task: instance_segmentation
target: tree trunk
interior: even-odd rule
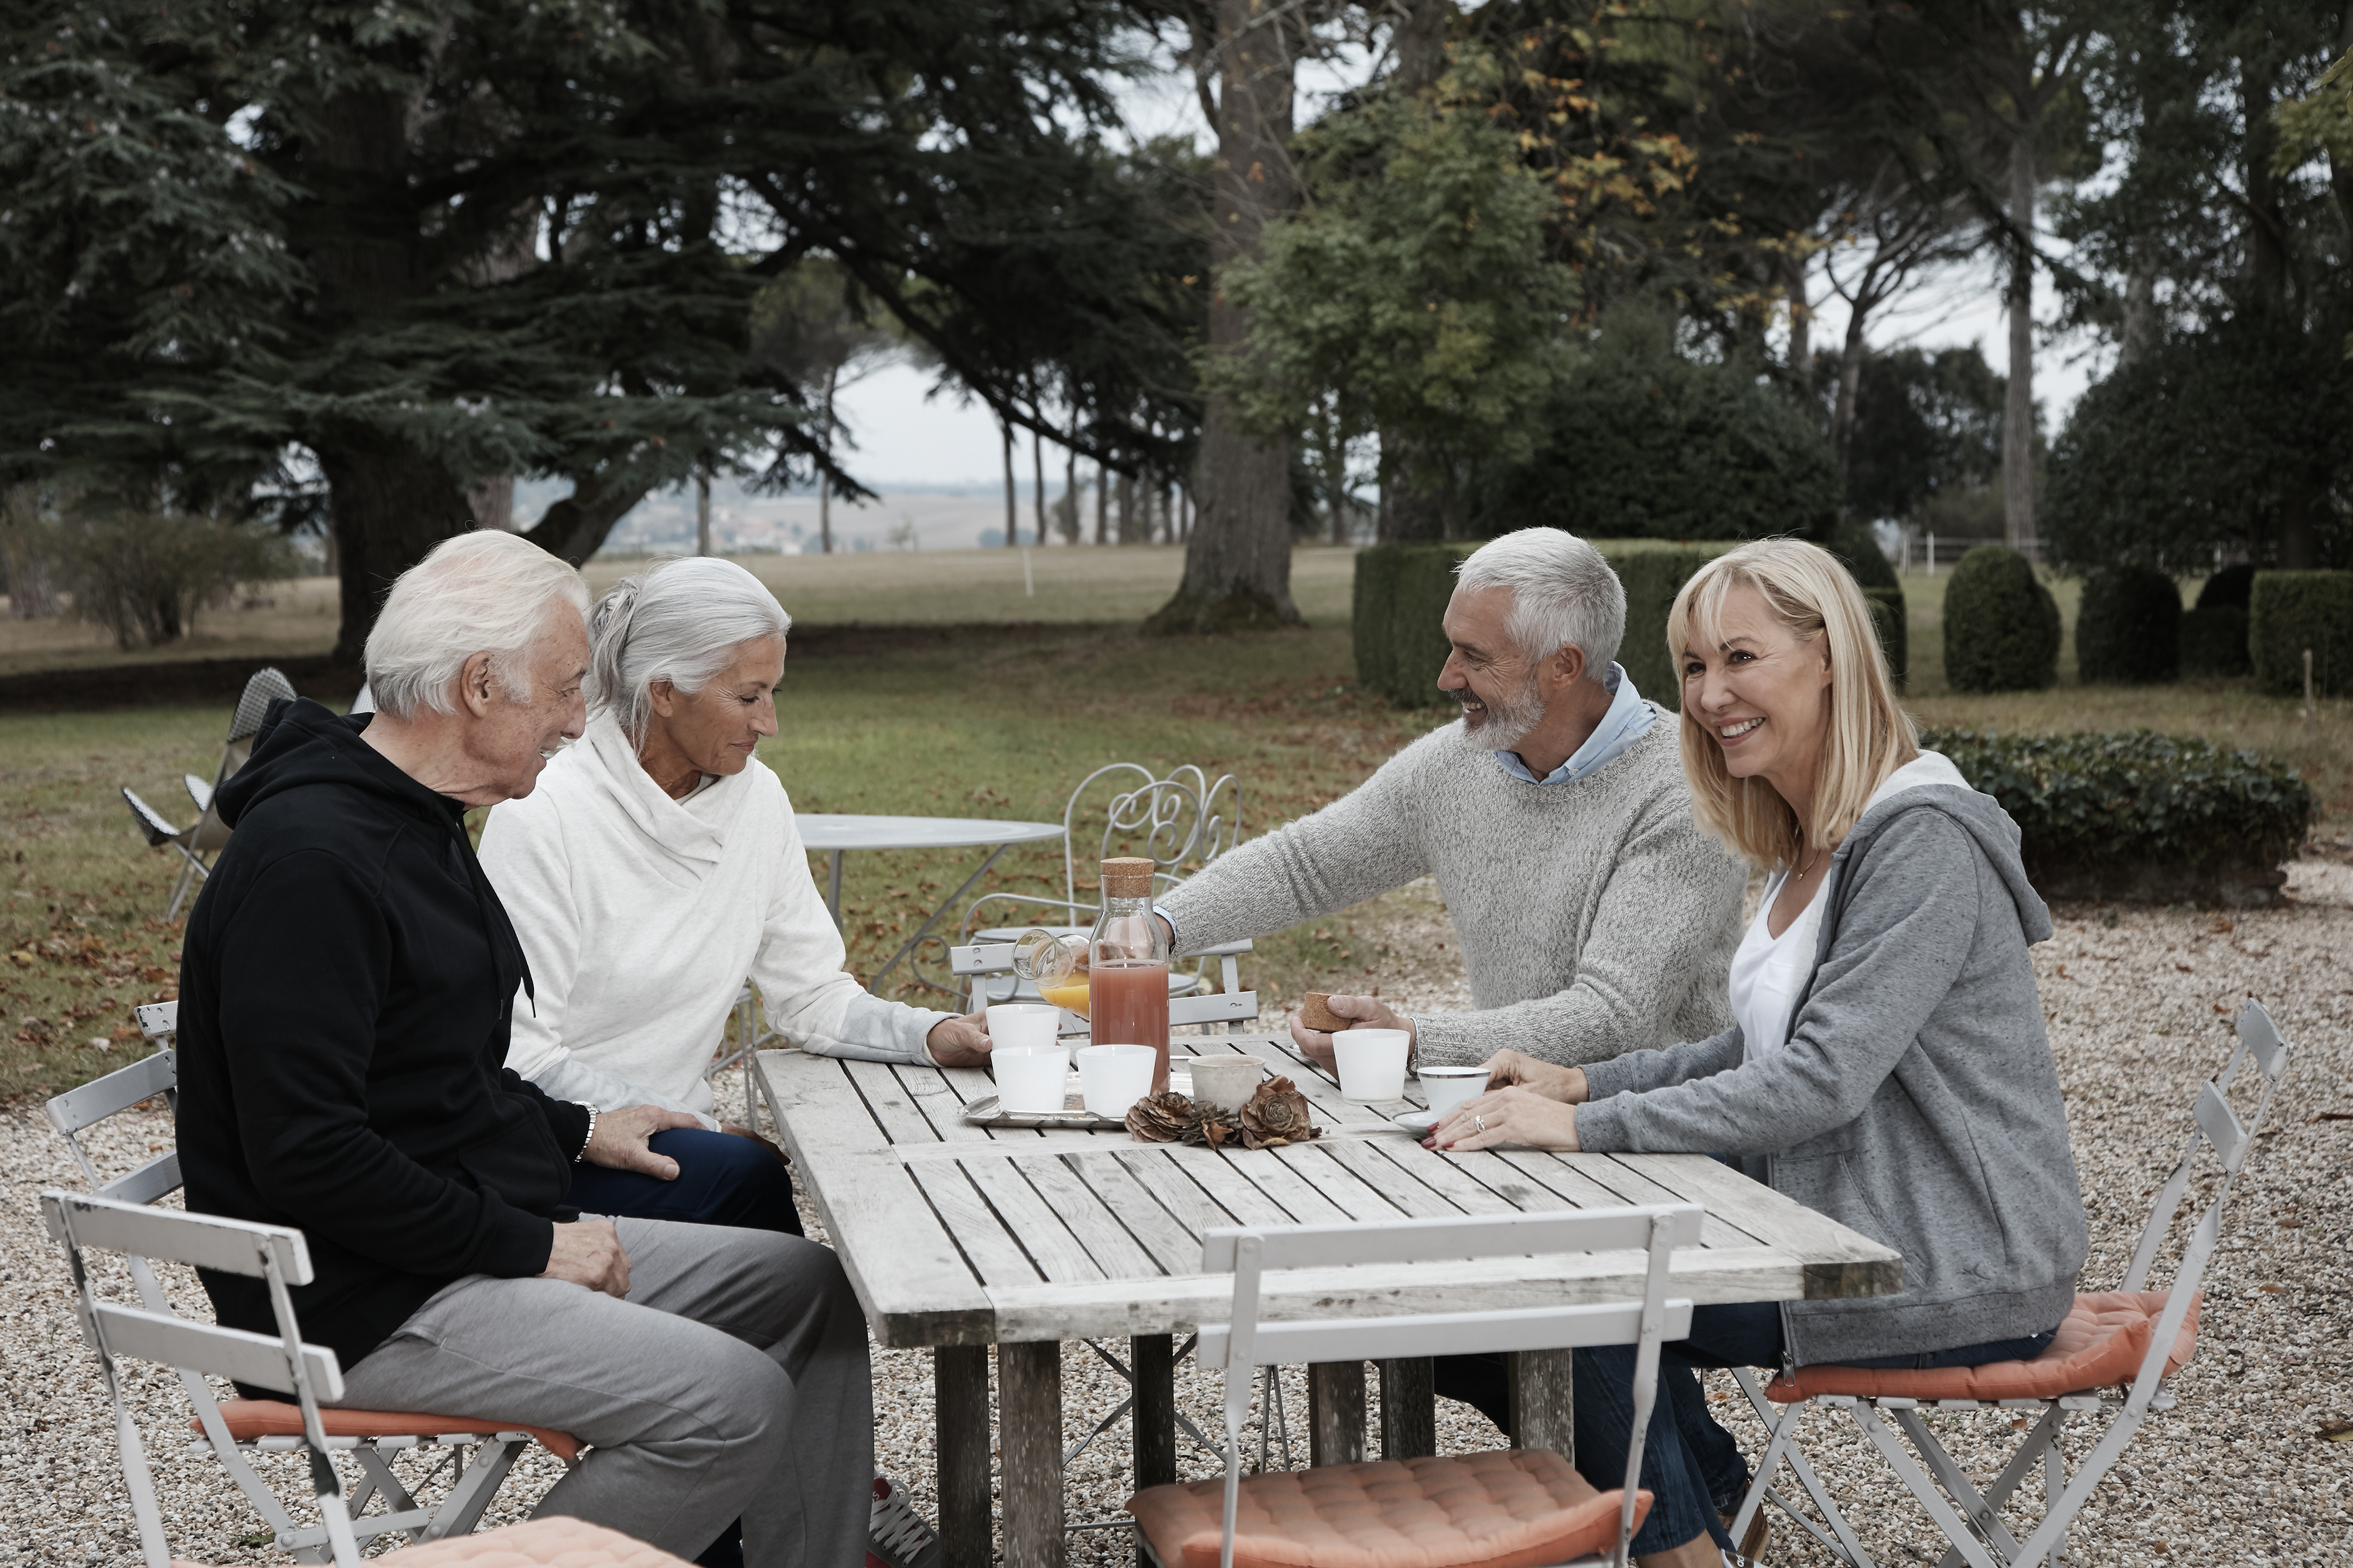
[[[1832,416],[1831,437],[1835,456],[1842,476],[1846,469],[1859,393],[1860,375],[1868,353],[1866,338],[1867,316],[1860,300],[1851,309],[1840,359]]]
[[[0,497],[0,559],[4,559],[7,574],[11,618],[20,620],[53,617],[61,612],[48,563],[38,538],[40,517],[39,495],[36,487],[26,482],[9,486]]]
[[[2036,538],[2032,464],[2033,411],[2032,384],[2033,364],[2032,321],[2033,264],[2031,245],[2036,192],[2036,175],[2030,124],[2017,127],[2010,147],[2010,216],[2018,234],[2012,243],[2007,297],[2009,340],[2009,375],[2003,432],[2002,475],[2006,543],[2020,549]]]
[[[1802,390],[1810,390],[1811,375],[1810,328],[1812,317],[1809,294],[1807,258],[1787,254],[1782,259],[1786,297],[1789,310],[1788,365]]]
[[[323,441],[314,448],[329,488],[340,568],[341,629],[333,656],[339,661],[360,663],[373,622],[395,580],[443,540],[473,529],[473,519],[463,489],[437,458],[413,446],[356,432],[349,446]]]
[[[1074,448],[1066,447],[1065,490],[1060,505],[1068,510],[1068,523],[1058,528],[1063,534],[1067,544],[1076,545],[1081,538],[1081,521],[1079,510],[1080,494],[1077,480],[1077,455]]]
[[[2157,349],[2162,338],[2162,326],[2155,298],[2156,273],[2153,262],[2137,256],[2129,263],[2123,307],[2118,365],[2132,364]]]
[[[1200,445],[1202,482],[1198,520],[1187,550],[1185,575],[1176,595],[1145,623],[1146,631],[1165,634],[1200,633],[1304,624],[1290,594],[1289,457],[1286,442],[1256,440],[1242,430],[1226,399],[1212,396],[1205,411]],[[1293,113],[1293,56],[1284,26],[1253,0],[1215,0],[1215,26],[1220,71],[1216,122],[1219,145],[1213,193],[1212,263],[1218,270],[1259,254],[1264,226],[1294,210],[1297,194],[1288,150]],[[1208,323],[1208,352],[1228,356],[1248,353],[1249,317],[1218,289],[1211,297]]]
[[[1378,433],[1381,453],[1383,502],[1379,537],[1383,542],[1441,540],[1450,536],[1449,509],[1443,485],[1422,488],[1429,482],[1414,477],[1415,455],[1409,440],[1401,431],[1385,429]]]
[[[512,531],[514,479],[511,474],[481,479],[468,488],[469,507],[478,529]]]
[[[1008,550],[1018,546],[1018,508],[1016,487],[1013,430],[1009,421],[1000,420],[1003,447],[1006,525],[1004,544]]]
[[[1036,544],[1041,548],[1047,544],[1049,534],[1042,453],[1042,437],[1033,428],[1033,511]]]
[[[711,495],[711,475],[708,464],[698,464],[695,471],[697,555],[712,556]]]
[[[1137,541],[1134,516],[1134,480],[1132,476],[1122,475],[1117,482],[1117,542],[1123,546],[1134,544]]]
[[[838,364],[828,367],[822,410],[821,438],[825,454],[830,460],[834,428],[834,405],[839,368]],[[821,552],[828,555],[834,551],[830,525],[830,483],[828,476],[821,472],[818,477],[820,540]]]
[[[1093,542],[1099,546],[1107,545],[1109,542],[1109,495],[1111,488],[1106,468],[1099,462],[1094,483],[1096,507],[1095,524]]]

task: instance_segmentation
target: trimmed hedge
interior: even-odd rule
[[[2253,671],[2249,652],[2249,612],[2243,605],[2205,604],[2202,593],[2200,605],[2183,614],[2180,625],[2180,668],[2183,675],[2192,677],[2242,677]]]
[[[1603,552],[1620,578],[1627,597],[1626,624],[1618,659],[1642,695],[1671,711],[1680,711],[1681,680],[1677,661],[1666,646],[1666,620],[1678,591],[1703,564],[1733,546],[1684,546]]]
[[[1845,565],[1862,589],[1893,589],[1900,594],[1901,584],[1896,573],[1870,529],[1859,523],[1844,523],[1835,530],[1824,547]]]
[[[2047,689],[2056,683],[2056,660],[2061,639],[2061,619],[2055,600],[2023,555],[2004,546],[1989,544],[1968,550],[1954,568],[1947,592],[1943,614],[1947,681],[1957,692],[1988,692]]]
[[[1932,728],[1922,734],[1922,744],[1946,753],[1974,787],[1993,795],[2019,826],[2027,873],[2043,897],[2258,907],[2277,901],[2285,879],[2282,864],[2295,854],[2309,831],[2315,810],[2311,791],[2293,771],[2246,751],[2222,751],[2201,740],[2137,731],[2019,737]]]
[[[2076,632],[2079,679],[2084,683],[2146,684],[2170,682],[2178,678],[2180,667],[2181,600],[2179,586],[2168,574],[2150,567],[2126,564],[2105,567],[2088,577],[2083,591]]]
[[[1906,605],[1900,587],[1864,586],[1863,595],[1871,608],[1874,630],[1886,658],[1894,683],[1900,691],[1905,688],[1908,674],[1908,625]]]
[[[2316,693],[2338,693],[2353,689],[2353,571],[2262,571],[2253,576],[2249,615],[2249,652],[2254,676],[2265,690],[2300,696],[2303,689],[2303,652],[2308,648],[2313,653],[2313,680]]]

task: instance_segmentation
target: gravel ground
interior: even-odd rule
[[[2067,906],[2035,960],[2066,1092],[2095,1242],[2086,1285],[2113,1283],[2186,1130],[2191,1092],[2228,1055],[2228,1019],[2246,994],[2263,997],[2300,1053],[2233,1199],[2221,1248],[2210,1269],[2199,1358],[2174,1383],[2179,1407],[2150,1418],[2070,1536],[2071,1561],[2084,1566],[2175,1561],[2317,1564],[2353,1562],[2353,1305],[2346,1258],[2353,1121],[2319,1119],[2353,1110],[2353,865],[2306,861],[2295,869],[2291,907],[2256,913]],[[70,1320],[62,1261],[39,1227],[36,1194],[79,1183],[68,1152],[34,1110],[0,1110],[0,1564],[135,1564],[139,1558],[102,1393]],[[184,1453],[185,1410],[175,1383],[144,1367],[129,1373],[175,1553],[217,1563],[280,1561],[211,1458]],[[1873,1552],[1897,1567],[1941,1554],[1931,1526],[1861,1445],[1820,1423],[1809,1445]],[[876,1351],[878,1451],[927,1517],[935,1517],[928,1354]],[[1416,955],[1384,980],[1384,997],[1427,1009],[1463,1005],[1462,982],[1441,907],[1425,885],[1379,901],[1392,952]],[[1131,1453],[1124,1421],[1102,1433],[1069,1468],[1071,1519],[1111,1519],[1126,1493]],[[1083,1343],[1064,1349],[1066,1442],[1074,1442],[1124,1396],[1124,1386]],[[1937,1414],[1930,1421],[1974,1473],[1989,1474],[2011,1434],[2007,1415]],[[158,1113],[121,1118],[97,1141],[101,1170],[125,1169],[171,1136]],[[561,1470],[535,1449],[504,1488],[485,1523],[518,1519]],[[1180,1365],[1179,1406],[1206,1434],[1218,1435],[1219,1380]],[[1442,1405],[1439,1437],[1447,1452],[1494,1446],[1498,1435],[1475,1413]],[[1115,1528],[1072,1534],[1073,1565],[1131,1563],[1131,1537]],[[1303,1377],[1294,1370],[1283,1380],[1294,1463],[1305,1463]],[[1767,1555],[1777,1565],[1829,1560],[1784,1522]],[[202,1312],[203,1294],[188,1276],[165,1281],[174,1299]],[[1188,1444],[1186,1474],[1216,1474],[1215,1458]],[[1762,1431],[1743,1414],[1729,1422],[1754,1451]],[[283,1458],[275,1466],[290,1491],[300,1478]],[[1255,1413],[1244,1446],[1255,1454],[1260,1436]]]

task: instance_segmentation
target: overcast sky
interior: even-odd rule
[[[965,403],[954,389],[927,397],[933,377],[905,366],[891,366],[842,393],[836,403],[859,443],[852,470],[880,491],[1002,484],[1001,438],[994,416],[979,403]],[[2006,371],[2007,348],[1998,271],[1989,260],[1944,275],[1873,319],[1867,335],[1875,350],[1911,345],[1932,349],[1978,342],[1997,372]],[[1187,74],[1174,70],[1132,85],[1122,97],[1128,123],[1135,137],[1187,133],[1206,147],[1208,139]],[[2106,357],[2081,338],[2039,344],[2034,387],[2049,430],[2054,432],[2087,384],[2106,368]],[[1834,296],[1816,300],[1815,352],[1836,352],[1846,331],[1846,315]],[[1321,98],[1342,81],[1338,72],[1312,66],[1302,67],[1301,121],[1321,109]],[[2046,278],[2038,286],[2038,319],[2049,320],[2054,301]],[[1060,489],[1060,457],[1050,450],[1047,460],[1049,491]],[[1028,442],[1017,451],[1017,473],[1026,484],[1030,470]]]

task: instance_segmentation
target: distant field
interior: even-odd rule
[[[747,555],[736,558],[771,587],[796,619],[812,625],[1026,622],[1139,622],[1172,595],[1182,575],[1182,546],[1055,547],[1028,550],[1030,577],[1025,586],[1022,551],[871,552],[819,556]],[[321,576],[260,585],[237,606],[201,615],[195,634],[164,648],[120,651],[101,628],[68,619],[22,622],[0,617],[0,674],[163,659],[322,655],[331,649],[338,626],[337,584]],[[1349,616],[1354,551],[1311,546],[1293,552],[1293,595],[1311,624],[1345,625]],[[585,574],[598,594],[646,562],[592,562]]]

